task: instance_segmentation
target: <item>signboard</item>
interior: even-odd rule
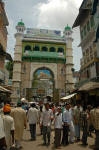
[[[29,34],[36,36],[48,36],[46,37],[53,36],[58,36],[59,37],[60,36],[61,38],[61,31],[57,30],[52,30],[42,29],[28,28],[27,29],[26,33]]]
[[[37,93],[40,94],[44,94],[45,92],[45,90],[43,89],[37,89]]]

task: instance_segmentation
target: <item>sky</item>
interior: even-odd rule
[[[78,14],[80,5],[81,5],[82,1],[83,0],[3,0],[5,3],[5,8],[7,15],[9,23],[8,30],[8,37],[7,50],[12,56],[13,58],[14,54],[15,41],[14,34],[16,33],[16,29],[15,28],[18,22],[22,19],[25,24],[25,25],[27,28],[32,27],[30,28],[35,28],[52,29],[59,30],[63,31],[65,26],[68,24],[71,28]],[[82,55],[81,50],[78,46],[80,42],[80,38],[79,27],[73,29],[73,40],[74,38],[73,45],[73,59],[75,71],[80,69],[80,59]]]

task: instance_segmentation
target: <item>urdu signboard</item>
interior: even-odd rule
[[[61,31],[57,30],[52,30],[42,29],[28,28],[27,29],[26,33],[32,35],[37,36],[41,35],[39,36],[49,36],[47,37],[52,36],[58,36],[59,37],[60,36],[61,38]]]

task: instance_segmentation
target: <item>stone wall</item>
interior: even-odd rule
[[[3,18],[2,15],[0,15],[0,45],[3,47],[3,51],[6,51],[6,47],[7,47],[7,29],[6,29],[6,26],[4,24]],[[4,71],[4,63],[5,63],[5,57],[3,56],[0,57],[0,70]],[[0,14],[4,14],[4,8],[3,8],[4,6],[2,2],[0,2]],[[2,57],[2,58],[1,58]]]
[[[21,97],[24,97],[25,93],[23,93],[23,90],[27,88],[31,88],[30,75],[31,67],[31,63],[27,62],[22,62],[22,66],[21,79]]]
[[[57,73],[58,86],[59,89],[64,89],[65,87],[65,65],[63,64],[59,64],[57,65],[58,67],[58,75]]]

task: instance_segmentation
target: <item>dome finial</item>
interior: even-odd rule
[[[24,33],[25,29],[25,25],[22,19],[20,19],[20,20],[17,24],[16,28],[18,33]]]
[[[67,26],[65,28],[66,32],[67,30],[71,30],[71,28],[72,27],[68,26],[68,23]]]
[[[23,19],[20,19],[20,20],[17,25],[20,26],[25,26],[24,21],[23,23]]]

